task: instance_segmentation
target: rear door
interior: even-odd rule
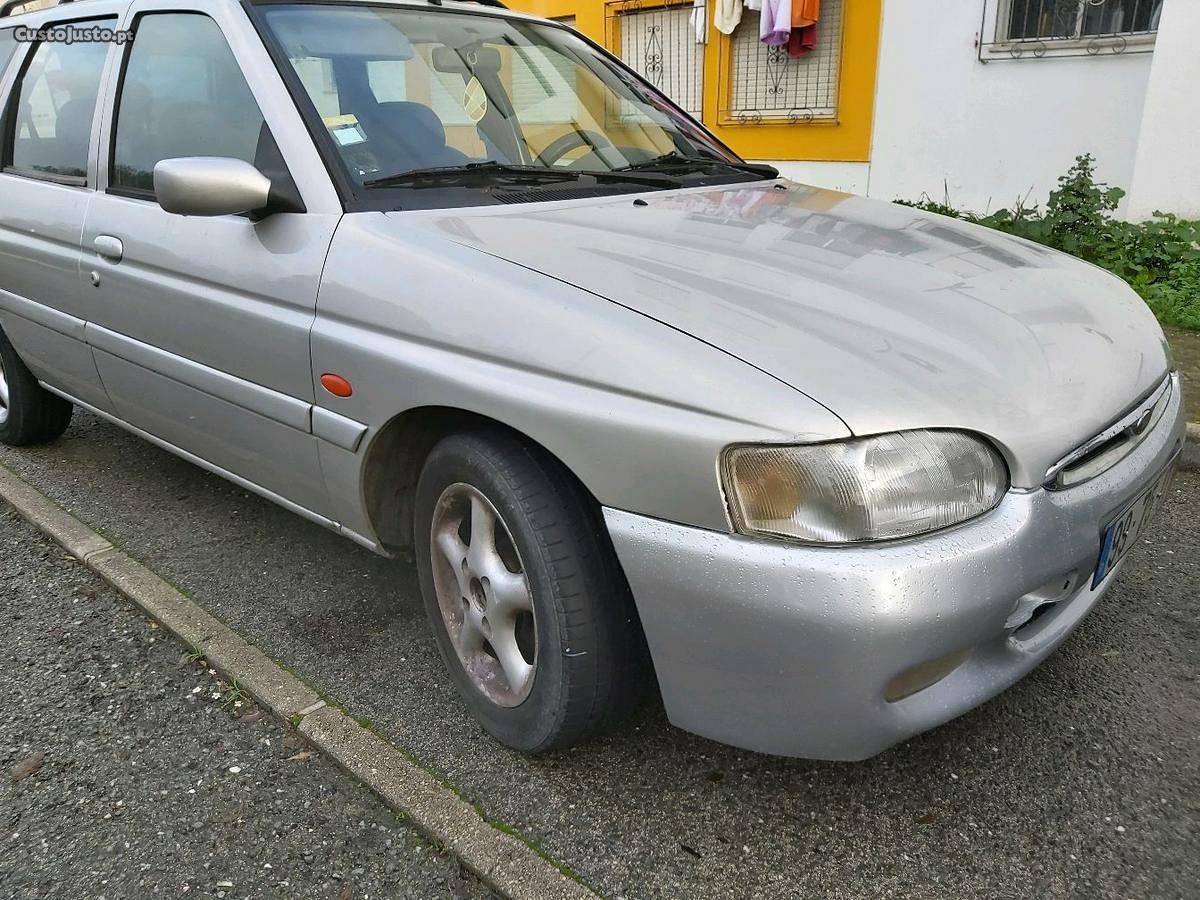
[[[0,67],[0,97],[4,98],[0,146],[0,324],[28,366],[41,381],[101,409],[109,405],[83,334],[91,300],[79,279],[80,237],[96,181],[95,129],[98,118],[98,100],[111,44],[93,41],[18,43],[9,28],[0,33]],[[72,20],[23,17],[22,25],[68,24],[82,31],[98,25],[113,29],[118,20],[114,17]]]
[[[131,424],[308,511],[325,516],[328,505],[311,428],[314,388],[308,348],[321,271],[342,209],[312,143],[266,52],[240,6],[207,2],[142,2],[133,3],[125,23],[135,34],[111,75],[115,89],[101,133],[100,192],[92,204],[83,234],[84,264],[98,282],[87,336],[117,414]],[[168,214],[157,205],[153,189],[153,166],[162,159],[199,156],[237,158],[294,179],[307,212],[278,214],[256,222],[245,216],[198,218]]]

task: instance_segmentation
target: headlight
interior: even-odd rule
[[[923,430],[804,446],[738,446],[726,451],[722,469],[725,486],[738,529],[744,534],[767,534],[810,543],[852,543],[896,539],[938,530],[971,519],[997,506],[1008,487],[1007,466],[994,448],[981,440],[963,432]]]

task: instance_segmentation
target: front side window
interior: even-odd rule
[[[154,165],[165,159],[200,156],[233,158],[254,163],[265,120],[219,27],[213,20],[201,14],[148,14],[139,19],[121,85],[113,150],[111,184],[115,189],[140,193],[153,191]]]
[[[463,190],[491,191],[497,180],[512,181],[518,168],[529,183],[576,180],[600,191],[629,184],[675,186],[694,178],[729,181],[762,178],[658,93],[570,31],[550,25],[483,13],[381,7],[268,4],[260,7],[262,18],[303,90],[302,105],[310,105],[357,191],[402,190],[415,192],[452,183]],[[409,196],[402,207],[428,206],[421,198]],[[460,198],[465,203],[489,202],[477,196]]]
[[[86,176],[94,113],[104,64],[109,44],[96,42],[64,43],[40,43],[15,91],[11,108],[13,144],[8,149],[6,164],[18,172],[51,176],[81,182]]]

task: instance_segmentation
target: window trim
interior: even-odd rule
[[[138,13],[127,29],[134,35],[123,49],[111,106],[107,160],[107,169],[105,194],[157,203],[155,191],[140,189],[114,186],[115,155],[121,105],[128,67],[142,19],[147,15],[155,14],[156,10]]]
[[[14,166],[11,161],[15,150],[17,108],[25,78],[37,52],[45,42],[36,42],[28,45],[25,56],[12,83],[3,111],[3,120],[0,124],[0,173],[28,179],[70,187],[89,188],[93,187],[87,174],[83,176],[67,176]],[[97,93],[88,147],[88,157],[84,170],[90,169],[92,154],[98,134],[96,127],[96,111],[100,108],[103,97],[107,57],[99,75]],[[49,20],[37,27],[50,28],[86,23],[118,22],[118,17],[114,15]],[[113,46],[109,44],[106,52],[111,54]]]

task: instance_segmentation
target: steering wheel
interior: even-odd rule
[[[567,154],[572,151],[586,146],[593,151],[614,147],[613,143],[604,135],[594,131],[582,130],[565,134],[551,142],[537,157],[537,162],[543,166],[550,168]]]

